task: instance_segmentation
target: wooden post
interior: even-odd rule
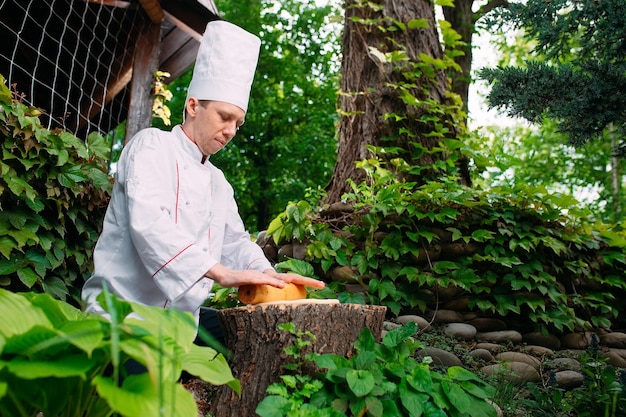
[[[269,385],[280,380],[281,366],[293,359],[285,354],[284,349],[295,342],[296,337],[288,332],[278,330],[277,325],[285,323],[293,323],[297,331],[309,331],[315,335],[315,340],[306,352],[332,353],[344,356],[351,355],[354,342],[363,328],[368,327],[379,341],[387,307],[365,305],[332,303],[325,299],[317,303],[310,299],[302,302],[287,302],[234,308],[222,310],[218,313],[225,334],[226,346],[232,354],[229,360],[234,376],[240,380],[242,387],[241,398],[227,386],[218,387],[211,401],[211,411],[215,417],[251,417],[256,416],[255,410],[258,404],[266,395],[266,390]]]
[[[126,129],[125,144],[140,130],[151,126],[153,98],[153,77],[158,68],[159,60],[161,29],[161,25],[157,23],[147,22],[139,35],[135,49],[132,75],[130,99]]]

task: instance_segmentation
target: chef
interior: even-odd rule
[[[226,21],[213,21],[208,24],[200,46],[186,101],[184,122],[167,132],[152,127],[138,132],[126,145],[119,159],[113,193],[104,219],[103,230],[94,250],[94,273],[85,283],[82,292],[87,311],[106,314],[96,300],[105,282],[110,292],[125,300],[166,308],[175,308],[193,313],[197,321],[216,324],[214,311],[202,309],[208,318],[200,320],[200,307],[207,299],[214,281],[226,288],[250,284],[265,284],[280,288],[289,282],[323,289],[323,282],[292,273],[279,273],[274,270],[258,245],[252,242],[239,215],[232,188],[221,171],[210,162],[210,156],[228,144],[245,120],[251,86],[257,63],[260,45],[259,38]]]

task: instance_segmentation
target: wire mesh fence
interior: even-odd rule
[[[14,91],[20,94],[24,102],[40,108],[43,112],[42,122],[49,128],[63,128],[82,138],[94,130],[105,135],[126,117],[129,91],[128,83],[132,75],[134,43],[138,32],[148,21],[138,2],[111,0],[0,0],[0,72]]]

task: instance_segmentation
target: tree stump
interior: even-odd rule
[[[226,346],[232,354],[229,361],[234,376],[240,380],[242,389],[241,398],[227,386],[218,387],[211,401],[211,411],[215,417],[249,417],[256,416],[255,410],[258,404],[266,395],[268,385],[280,381],[281,366],[293,360],[283,352],[286,346],[293,345],[296,340],[296,336],[285,331],[278,330],[277,325],[287,323],[294,323],[296,331],[308,331],[315,335],[312,345],[303,352],[330,353],[346,356],[351,355],[353,345],[362,329],[368,327],[379,341],[387,307],[355,304],[341,304],[334,300],[300,300],[289,302],[269,303],[221,310],[218,315],[224,331]]]

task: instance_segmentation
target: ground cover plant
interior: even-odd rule
[[[281,377],[282,381],[267,388],[268,395],[259,405],[256,411],[261,417],[306,416],[334,417],[343,416],[398,416],[402,415],[439,417],[448,416],[464,416],[485,417],[496,416],[496,410],[489,402],[496,390],[473,373],[461,367],[454,366],[441,373],[431,371],[429,358],[417,359],[412,355],[422,344],[413,338],[417,330],[415,323],[409,323],[401,328],[389,331],[378,344],[369,329],[363,329],[354,345],[354,355],[348,358],[332,354],[311,354],[304,358],[298,355],[312,334],[298,331],[287,323],[281,329],[297,333],[299,341],[287,351],[296,359]],[[302,370],[306,361],[313,361],[322,372],[311,376]]]

